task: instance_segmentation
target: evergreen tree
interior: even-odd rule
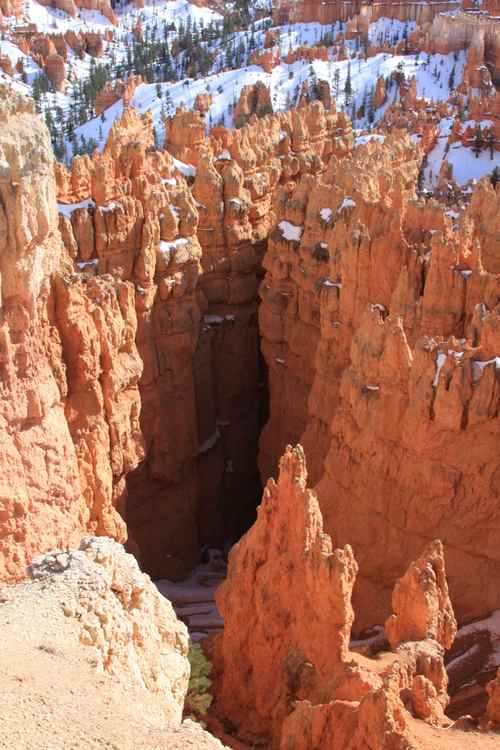
[[[473,145],[473,151],[477,159],[484,145],[483,133],[480,125],[478,125],[475,132],[474,136]]]
[[[492,161],[494,157],[495,147],[495,141],[494,134],[492,130],[493,129],[489,129],[486,138],[486,144],[490,151],[490,158]]]
[[[346,80],[345,81],[344,88],[345,104],[348,105],[351,101],[352,96],[353,92],[352,86],[351,75],[350,60],[348,63]]]
[[[493,170],[490,176],[490,181],[494,188],[500,183],[500,167],[496,166]]]
[[[335,69],[334,76],[334,87],[335,97],[338,97],[339,93],[340,85],[340,71],[338,67]],[[291,77],[293,77],[293,73],[291,73]]]
[[[456,69],[454,64],[451,70],[448,82],[448,86],[451,93],[455,88],[455,79]]]

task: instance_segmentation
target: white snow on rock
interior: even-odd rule
[[[480,380],[483,374],[486,367],[492,365],[498,370],[500,367],[500,357],[498,356],[486,361],[481,361],[475,360],[473,363],[473,377],[474,381]]]
[[[436,364],[435,375],[432,384],[433,388],[437,388],[439,382],[440,374],[445,362],[446,362],[447,356],[444,352],[438,352],[436,359]]]
[[[82,208],[94,208],[95,204],[93,200],[88,199],[78,203],[70,204],[66,204],[58,203],[58,209],[59,213],[60,213],[70,219],[72,213],[77,209]]]
[[[187,177],[196,177],[196,167],[190,164],[188,164],[176,158],[173,158],[174,165],[180,173]]]
[[[279,223],[278,226],[284,238],[288,241],[292,241],[299,242],[301,238],[303,231],[303,226],[296,226],[285,220]]]
[[[98,259],[90,259],[92,260],[77,262],[77,264],[76,264],[79,269],[83,271],[88,270],[92,268],[96,268],[98,265]]]
[[[452,357],[456,360],[462,360],[465,352],[456,351],[452,349],[448,349],[447,353],[445,352],[439,351],[436,357],[436,369],[435,374],[432,385],[435,389],[439,383],[440,373],[446,361],[447,357]],[[460,343],[465,343],[462,339]]]
[[[331,221],[333,213],[331,208],[322,208],[320,211],[320,216],[323,221],[327,222]]]
[[[369,142],[374,142],[372,141],[383,143],[385,142],[385,136],[380,134],[371,134],[367,135],[359,136],[355,138],[355,146],[363,145]]]
[[[495,668],[500,666],[500,610],[494,610],[490,616],[482,620],[473,622],[460,628],[459,633],[461,637],[470,635],[484,631],[488,632],[490,636],[492,648],[492,652],[485,667]]]
[[[224,322],[224,318],[220,315],[208,314],[209,315],[204,315],[204,323],[210,326],[216,325],[220,325]]]
[[[347,208],[353,208],[356,206],[356,202],[351,198],[349,197],[345,197],[337,210],[339,214],[342,211]]]
[[[342,283],[333,281],[329,278],[328,277],[324,277],[319,280],[319,282],[322,286],[331,287],[332,287],[340,289],[342,288]]]

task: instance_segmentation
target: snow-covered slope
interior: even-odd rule
[[[23,19],[7,19],[8,30],[0,42],[0,56],[10,61],[14,74],[0,73],[18,89],[33,95],[51,130],[56,154],[61,160],[70,161],[75,154],[103,148],[113,122],[122,115],[124,103],[118,100],[96,117],[95,98],[106,82],[112,86],[115,80],[141,74],[144,82],[135,89],[130,104],[142,113],[151,112],[158,141],[162,143],[165,118],[174,114],[177,107],[192,108],[198,94],[211,94],[212,100],[206,118],[207,128],[216,125],[234,126],[233,113],[243,87],[261,82],[268,86],[274,111],[296,106],[305,87],[313,93],[318,82],[327,82],[338,109],[346,109],[356,129],[364,133],[378,127],[388,109],[401,98],[401,82],[416,79],[416,96],[427,100],[429,107],[448,101],[463,79],[466,57],[465,50],[444,55],[419,52],[409,42],[417,24],[384,17],[369,25],[366,37],[350,33],[346,23],[327,25],[312,22],[274,27],[268,0],[252,4],[245,0],[226,5],[224,16],[209,7],[199,7],[184,0],[155,0],[140,9],[126,3],[116,6],[117,26],[96,11],[80,10],[76,19],[33,0],[25,0]],[[460,143],[450,148],[449,135],[457,110],[450,111],[439,122],[439,136],[428,156],[424,181],[429,190],[436,187],[444,158],[453,166],[455,179],[461,184],[491,172],[500,159],[500,151],[476,154]],[[96,57],[86,42],[79,51],[68,45],[65,66],[67,82],[56,92],[41,68],[40,58],[20,50],[20,39],[28,21],[43,35],[79,34],[85,40],[89,34],[101,36],[102,54]],[[373,107],[375,87],[381,77],[385,82],[385,100]],[[262,67],[260,63],[265,55],[272,55],[272,64]],[[288,64],[291,52],[296,59]],[[416,143],[421,135],[413,133]]]

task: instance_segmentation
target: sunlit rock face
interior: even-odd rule
[[[267,742],[270,748],[310,750],[319,746],[352,750],[420,747],[420,738],[430,725],[436,729],[437,747],[444,747],[451,737],[440,729],[450,724],[443,711],[448,704],[447,677],[443,661],[444,648],[451,646],[457,627],[447,588],[442,544],[434,540],[397,583],[393,594],[394,613],[386,625],[393,651],[380,654],[374,660],[349,651],[349,641],[354,615],[351,596],[358,569],[351,546],[335,549],[331,538],[323,530],[320,507],[315,493],[307,488],[307,472],[304,451],[300,445],[294,448],[288,446],[280,461],[278,481],[268,480],[256,522],[231,552],[227,579],[215,595],[225,623],[223,633],[217,636],[211,650],[216,669],[216,712],[233,726],[237,735],[247,742]]]
[[[390,136],[372,139],[338,161],[332,160],[317,184],[304,177],[282,203],[264,261],[267,273],[261,288],[262,302],[260,316],[264,355],[269,367],[270,418],[261,436],[259,461],[263,478],[274,474],[278,457],[288,442],[300,440],[307,451],[311,482],[316,486],[326,528],[340,544],[351,543],[361,568],[353,599],[358,613],[355,629],[386,618],[393,580],[420,551],[422,540],[439,533],[447,554],[450,591],[460,619],[483,615],[500,605],[495,582],[499,563],[494,537],[490,519],[497,502],[495,442],[497,329],[496,290],[498,281],[493,240],[495,221],[486,219],[499,197],[487,179],[476,188],[470,205],[456,221],[436,202],[422,203],[415,198],[416,161],[409,143]]]
[[[52,153],[46,128],[24,100],[11,95],[3,98],[0,114],[3,123],[1,140],[2,304],[2,462],[1,577],[7,581],[22,576],[26,565],[37,552],[70,543],[84,530],[126,540],[126,525],[117,510],[123,491],[123,478],[144,455],[139,424],[140,405],[138,382],[143,367],[135,343],[137,322],[131,284],[105,277],[86,282],[73,273],[73,263],[59,235]]]

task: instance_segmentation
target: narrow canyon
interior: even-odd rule
[[[303,443],[327,527],[356,548],[361,571],[354,596],[362,612],[355,627],[378,623],[386,615],[392,583],[425,542],[438,534],[447,552],[450,587],[459,618],[478,617],[500,606],[498,542],[493,513],[499,488],[496,455],[497,264],[493,226],[486,217],[498,215],[499,193],[482,181],[459,220],[436,201],[417,198],[418,163],[411,139],[399,132],[354,148],[349,118],[316,102],[290,112],[264,116],[235,131],[215,127],[206,137],[201,112],[179,111],[169,125],[165,150],[155,149],[149,119],[128,109],[112,130],[104,153],[75,158],[71,170],[53,162],[43,128],[23,101],[16,100],[3,111],[4,123],[17,122],[3,148],[2,188],[4,239],[2,282],[4,400],[2,472],[8,506],[2,520],[2,578],[15,581],[36,553],[69,542],[83,532],[108,535],[126,543],[153,577],[182,578],[196,564],[202,546],[232,544],[251,523],[260,497],[260,478],[272,477],[287,443]],[[182,175],[181,164],[193,164],[193,174]]]

